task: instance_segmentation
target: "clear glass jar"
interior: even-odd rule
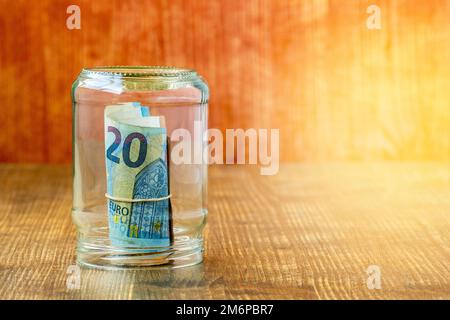
[[[72,89],[73,111],[73,203],[72,216],[78,232],[77,260],[80,265],[107,268],[151,267],[166,268],[194,265],[202,261],[203,251],[203,230],[206,220],[207,163],[204,157],[206,148],[207,114],[209,93],[207,85],[195,71],[184,69],[164,67],[100,67],[82,70]]]

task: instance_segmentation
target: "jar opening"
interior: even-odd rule
[[[196,71],[189,69],[175,67],[155,66],[104,66],[102,67],[84,68],[81,73],[88,76],[116,76],[129,78],[133,78],[144,77],[151,78],[155,77],[162,78],[188,78],[197,76]]]

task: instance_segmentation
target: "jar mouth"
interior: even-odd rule
[[[110,77],[133,78],[145,78],[149,79],[153,78],[180,79],[189,79],[198,76],[196,71],[191,69],[182,68],[167,66],[100,66],[102,67],[83,68],[81,75],[92,77],[103,76]]]

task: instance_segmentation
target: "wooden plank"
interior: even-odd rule
[[[71,112],[70,87],[82,67],[105,65],[172,65],[197,69],[205,78],[211,89],[210,126],[216,128],[281,128],[281,159],[289,161],[308,160],[429,160],[450,159],[448,132],[450,126],[448,78],[450,71],[450,26],[448,22],[449,0],[380,0],[382,30],[366,29],[367,8],[374,1],[314,0],[250,0],[187,0],[155,1],[117,0],[76,1],[81,9],[81,30],[67,30],[66,25],[66,8],[74,2],[49,0],[35,1],[1,1],[0,20],[0,80],[0,99],[2,106],[2,134],[0,138],[0,162],[16,162],[61,163],[71,161]]]
[[[448,163],[406,164],[381,164],[295,164],[282,166],[277,176],[260,176],[257,168],[240,166],[212,167],[210,171],[208,224],[206,231],[206,253],[204,263],[193,267],[168,271],[143,270],[133,271],[107,271],[83,269],[81,275],[81,289],[67,290],[67,268],[75,262],[75,229],[71,222],[71,168],[64,166],[0,165],[0,232],[3,244],[0,253],[0,298],[5,299],[105,299],[310,299],[450,299],[450,267],[449,228],[450,196]],[[378,265],[381,271],[381,290],[368,290],[366,269],[371,265]]]

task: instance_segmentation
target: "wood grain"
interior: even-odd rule
[[[450,299],[450,285],[449,214],[450,210],[449,163],[407,164],[379,164],[284,165],[277,176],[260,176],[257,168],[230,166],[212,167],[210,171],[208,225],[206,231],[206,251],[204,264],[192,267],[168,271],[106,271],[83,269],[81,273],[81,289],[67,290],[67,268],[75,263],[75,231],[71,221],[71,170],[68,166],[0,165],[0,233],[2,244],[0,255],[0,298],[5,299],[237,299]],[[381,268],[381,290],[369,290],[366,285],[367,277],[366,270],[370,264]]]
[[[449,127],[450,123],[448,75],[450,71],[450,25],[448,21],[450,0],[376,0],[381,9],[382,30],[366,29],[367,8],[374,0],[291,0],[287,1],[267,0],[156,0],[152,1],[122,0],[70,0],[14,1],[0,0],[0,100],[2,115],[2,133],[0,137],[0,162],[63,163],[71,160],[71,114],[70,87],[82,67],[105,65],[172,65],[197,69],[206,79],[211,89],[210,126],[216,128],[281,128],[281,160],[450,160]],[[81,30],[67,30],[66,25],[66,9],[72,3],[81,7]]]

